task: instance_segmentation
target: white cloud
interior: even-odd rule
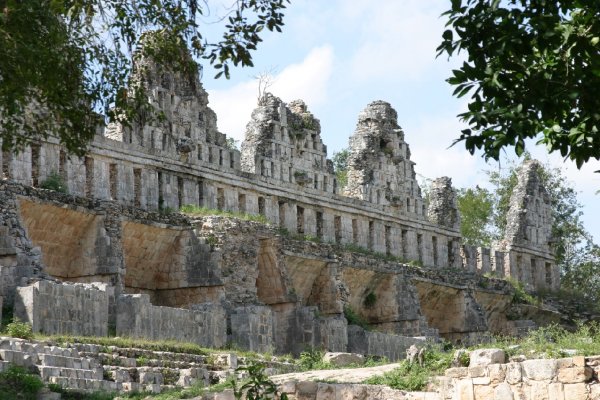
[[[326,101],[328,84],[333,68],[334,54],[331,46],[327,45],[313,48],[300,63],[288,65],[274,77],[274,83],[268,90],[287,102],[296,99],[303,99],[310,108]],[[239,141],[244,140],[245,127],[250,118],[251,112],[256,106],[258,90],[258,82],[254,80],[248,80],[227,89],[219,90],[209,90],[210,107],[217,113],[219,130]]]
[[[358,0],[348,3],[348,9],[341,15],[346,15],[349,23],[356,23],[361,32],[361,38],[351,58],[350,71],[354,78],[361,80],[381,79],[381,76],[386,76],[390,79],[407,81],[431,75],[432,68],[435,67],[435,50],[440,41],[443,28],[443,21],[438,17],[444,9],[433,6],[427,2],[412,0],[403,1],[391,0],[378,2],[377,6],[363,0]],[[361,14],[357,14],[357,10],[361,10]]]
[[[405,139],[411,147],[411,159],[416,162],[415,171],[426,178],[433,179],[443,176],[451,176],[454,187],[462,187],[471,186],[482,180],[482,171],[485,167],[485,163],[480,157],[468,155],[460,143],[453,147],[448,148],[464,127],[456,117],[454,113],[446,113],[445,115],[418,121],[416,125],[407,130]]]

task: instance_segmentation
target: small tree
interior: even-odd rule
[[[347,185],[347,173],[349,152],[348,148],[344,148],[338,152],[334,152],[332,159],[334,166],[334,170],[339,187],[342,189]]]
[[[461,235],[465,244],[476,246],[483,246],[488,247],[490,246],[494,236],[491,225],[493,219],[494,203],[492,195],[488,190],[480,188],[478,185],[475,189],[459,189],[457,196],[458,207],[461,218]]]

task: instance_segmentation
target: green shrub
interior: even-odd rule
[[[66,194],[68,192],[67,187],[62,176],[57,173],[56,171],[52,171],[47,177],[39,186],[43,189],[51,190]]]
[[[18,318],[14,317],[12,322],[7,325],[5,329],[5,332],[8,336],[25,339],[33,339],[33,333],[31,324],[25,322],[21,322]]]
[[[35,400],[38,392],[42,389],[43,385],[41,379],[36,375],[31,374],[26,370],[20,367],[12,366],[0,373],[0,397],[4,400]]]

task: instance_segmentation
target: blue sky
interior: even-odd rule
[[[448,7],[449,1],[433,0],[293,0],[286,11],[285,25],[281,34],[268,33],[253,55],[255,67],[233,69],[231,80],[213,80],[214,70],[206,66],[202,82],[209,93],[210,106],[217,112],[219,130],[239,141],[243,141],[245,126],[256,103],[259,82],[254,77],[264,72],[273,71],[274,84],[268,90],[285,101],[303,99],[310,110],[321,122],[323,140],[327,144],[329,157],[346,146],[355,126],[358,114],[370,101],[381,100],[389,101],[398,113],[399,125],[403,128],[416,165],[415,170],[422,178],[451,177],[456,187],[485,186],[487,178],[483,170],[498,169],[498,162],[486,163],[479,155],[471,156],[461,144],[448,148],[464,126],[456,117],[466,106],[466,100],[451,97],[452,89],[445,81],[458,60],[436,59],[436,49],[446,22],[438,16]],[[587,229],[600,241],[600,224],[596,223],[600,210],[600,196],[594,193],[600,189],[600,175],[592,172],[600,168],[600,162],[590,162],[579,171],[570,161],[563,162],[559,154],[548,156],[544,148],[530,142],[528,149],[535,158],[561,168],[579,192],[579,199],[584,205],[584,221]],[[219,24],[210,24],[207,32],[210,40],[220,29]],[[224,9],[213,5],[211,18],[224,14]],[[507,157],[514,158],[514,152],[508,149]]]

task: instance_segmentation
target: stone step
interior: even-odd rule
[[[97,353],[103,353],[116,354],[122,357],[138,359],[142,357],[150,360],[154,359],[159,360],[164,360],[186,362],[200,364],[205,364],[207,356],[206,355],[202,355],[186,353],[180,353],[157,351],[135,348],[124,348],[113,346],[103,346]]]
[[[86,370],[95,369],[101,367],[100,363],[96,360],[92,358],[73,357],[69,357],[49,354],[39,354],[39,363],[44,366],[58,367],[67,368],[82,369]]]
[[[20,351],[2,349],[0,352],[0,360],[11,363],[17,366],[23,367],[27,367],[37,365],[39,361],[37,354],[33,353],[28,353]]]
[[[64,368],[57,367],[41,366],[39,368],[40,374],[43,380],[48,381],[50,377],[65,377],[69,378],[90,379],[103,380],[103,372],[102,368],[97,368],[93,370],[86,369]]]
[[[105,353],[97,353],[97,354],[85,352],[81,352],[79,355],[87,357],[92,357],[98,360],[102,365],[107,366],[136,367],[146,366],[170,368],[188,368],[205,366],[207,364],[185,361],[170,360],[158,359],[148,359],[144,357],[133,358],[121,356],[115,354]]]
[[[98,391],[115,392],[122,390],[122,383],[96,379],[75,378],[69,377],[53,376],[49,378],[48,383],[57,384],[64,388],[67,388],[71,390],[83,391],[98,392]]]

